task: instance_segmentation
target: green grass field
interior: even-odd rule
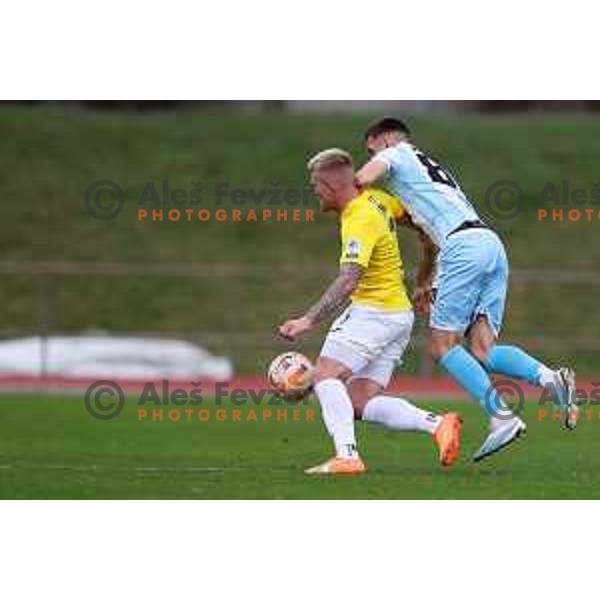
[[[301,469],[327,457],[331,449],[314,399],[299,410],[314,410],[315,421],[284,422],[272,420],[261,422],[263,406],[256,408],[258,421],[215,421],[214,403],[206,400],[200,408],[212,410],[212,418],[206,422],[137,421],[137,399],[129,398],[122,413],[112,421],[96,421],[86,412],[82,396],[8,396],[0,398],[3,417],[0,421],[0,494],[1,498],[148,499],[222,498],[231,499],[365,499],[370,498],[467,499],[600,498],[600,436],[596,433],[600,423],[583,421],[576,432],[563,432],[550,419],[537,421],[537,407],[531,403],[524,414],[529,426],[528,437],[482,464],[474,465],[468,459],[483,438],[485,422],[476,404],[443,400],[418,403],[436,410],[456,409],[465,416],[463,457],[457,467],[443,472],[437,464],[432,441],[424,434],[391,432],[361,423],[358,427],[359,444],[371,472],[361,478],[308,478]],[[221,406],[232,417],[232,405]],[[242,420],[251,407],[242,408]]]

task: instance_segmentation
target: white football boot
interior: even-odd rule
[[[489,434],[480,448],[473,458],[476,463],[492,455],[510,444],[526,433],[526,425],[519,417],[515,416],[511,418],[503,420],[492,418],[490,422],[490,429]]]
[[[564,430],[573,430],[576,428],[580,415],[580,410],[575,402],[576,398],[575,371],[570,368],[565,367],[557,370],[556,374],[555,389],[560,402],[561,409],[563,413],[562,425]]]

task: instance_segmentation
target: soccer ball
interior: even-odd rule
[[[286,352],[273,359],[269,366],[267,374],[270,386],[280,395],[289,400],[299,400],[306,396],[310,391],[312,387],[312,380],[311,375],[313,368],[311,361],[301,353],[295,352]]]

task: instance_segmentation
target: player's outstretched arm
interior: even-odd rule
[[[359,187],[367,187],[372,185],[385,175],[387,169],[387,165],[381,161],[375,158],[366,163],[356,174],[356,181]]]
[[[279,332],[282,337],[293,340],[298,336],[312,328],[336,312],[347,303],[351,295],[357,287],[364,270],[361,266],[355,263],[343,263],[340,268],[339,274],[317,302],[309,309],[303,317],[290,320],[280,326]]]

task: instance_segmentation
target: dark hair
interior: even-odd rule
[[[410,131],[407,125],[402,120],[392,117],[383,117],[370,124],[365,133],[365,140],[371,137],[378,136],[384,133],[393,132],[400,132],[410,137]]]

